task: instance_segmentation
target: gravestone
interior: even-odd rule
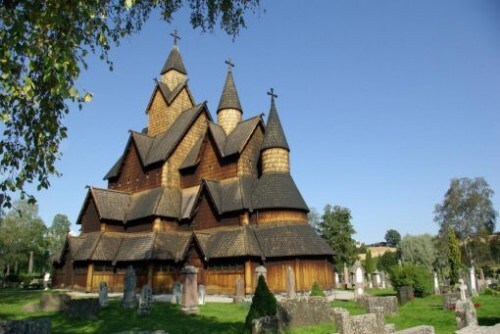
[[[136,288],[136,284],[137,280],[134,268],[131,265],[127,268],[124,280],[123,306],[123,307],[128,308],[135,308],[137,303],[136,292],[135,293]]]
[[[403,305],[408,302],[414,299],[414,290],[412,286],[402,286],[398,288],[397,293],[397,298],[399,302],[400,305]]]
[[[477,293],[476,278],[474,265],[469,268],[469,289],[471,296],[477,296]]]
[[[386,280],[386,276],[385,272],[382,271],[380,274],[381,280],[381,288],[385,289],[387,285]]]
[[[245,294],[244,284],[244,280],[241,276],[237,278],[236,283],[236,293],[235,302],[239,303],[243,302]]]
[[[144,285],[141,290],[141,294],[140,295],[138,311],[137,311],[139,315],[144,316],[150,315],[152,307],[153,298],[153,294],[151,286],[147,285]]]
[[[470,300],[458,300],[455,307],[455,312],[457,325],[457,329],[461,329],[468,326],[474,326],[478,325],[477,314],[473,302]]]
[[[350,282],[349,277],[350,279],[349,271],[347,267],[346,263],[344,263],[343,273],[343,277],[346,288],[350,288]]]
[[[260,276],[263,276],[265,280],[267,275],[267,270],[264,266],[260,265],[261,266],[256,267],[255,272],[256,275],[255,280],[255,287],[257,284],[258,280]]]
[[[335,286],[336,289],[339,289],[341,287],[339,279],[339,275],[338,272],[334,272]]]
[[[441,294],[440,293],[438,278],[438,276],[437,272],[434,272],[434,293],[437,295]]]
[[[181,272],[183,276],[183,283],[182,304],[181,302],[182,307],[181,309],[184,313],[189,314],[199,314],[198,299],[198,290],[197,277],[198,269],[193,266],[185,266]]]
[[[353,274],[353,282],[355,286],[355,299],[360,298],[364,293],[364,271],[361,264],[359,260],[356,260],[351,270]]]
[[[205,298],[206,296],[205,285],[201,284],[199,284],[198,287],[198,305],[205,305]]]
[[[448,311],[448,310],[452,310],[455,306],[456,302],[460,299],[460,293],[458,292],[449,292],[443,294],[443,310]]]
[[[291,266],[288,266],[286,274],[286,293],[288,298],[293,298],[296,296],[295,287],[295,279],[294,272]]]
[[[375,270],[372,275],[373,286],[378,288],[381,287],[381,276],[379,271],[377,270]]]
[[[180,282],[177,281],[173,283],[172,292],[171,304],[181,304],[182,300],[183,286]]]
[[[461,301],[465,301],[466,299],[466,294],[467,288],[468,290],[466,283],[465,285],[463,279],[459,279],[459,285],[460,295],[460,299]]]
[[[108,306],[108,287],[106,282],[100,282],[99,287],[99,303],[100,307],[104,307]]]

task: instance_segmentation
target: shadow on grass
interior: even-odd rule
[[[498,323],[500,323],[500,316],[497,317],[493,316],[486,316],[481,317],[478,317],[478,324],[481,326],[493,326]]]
[[[205,306],[201,306],[201,315],[186,315],[180,310],[180,306],[166,303],[154,303],[151,315],[147,316],[139,316],[136,309],[124,309],[121,305],[119,301],[112,301],[108,307],[102,308],[98,318],[92,319],[80,319],[68,318],[64,313],[42,314],[38,313],[30,318],[50,318],[52,322],[52,333],[114,333],[144,331],[163,330],[170,334],[183,334],[198,333],[207,334],[211,333],[232,334],[236,334],[241,332],[243,327],[243,321],[246,310],[242,308],[239,311],[233,303],[229,308],[224,304],[217,305],[211,304],[208,308],[222,308],[221,312],[228,314],[223,318],[207,315],[203,315]],[[235,311],[235,317],[231,317],[231,311]],[[226,306],[227,310],[223,310]]]

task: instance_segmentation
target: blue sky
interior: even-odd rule
[[[326,203],[351,208],[357,240],[369,243],[383,240],[386,230],[393,228],[404,234],[437,233],[437,226],[433,221],[434,205],[442,201],[452,177],[484,177],[495,191],[500,192],[500,3],[496,1],[456,1],[339,0],[335,1],[263,1],[260,13],[246,17],[248,28],[234,41],[222,31],[204,34],[190,28],[186,9],[176,14],[171,25],[160,21],[156,15],[151,18],[140,33],[126,39],[111,51],[115,71],[109,72],[105,64],[96,57],[89,59],[89,69],[78,79],[78,87],[93,93],[94,99],[82,111],[74,110],[66,119],[70,137],[62,145],[63,157],[57,165],[64,176],[52,180],[52,188],[37,194],[41,217],[49,225],[56,213],[64,213],[75,223],[86,193],[85,185],[106,186],[102,178],[122,152],[130,129],[140,130],[147,124],[145,110],[153,88],[153,78],[158,75],[173,43],[170,33],[176,28],[182,38],[178,45],[190,78],[189,84],[197,103],[206,100],[214,117],[226,75],[225,60],[230,56],[236,65],[233,74],[246,118],[268,112],[270,103],[266,93],[271,86],[279,96],[276,102],[291,150],[292,174],[308,205],[321,212]],[[499,195],[495,193],[494,206],[499,209]]]

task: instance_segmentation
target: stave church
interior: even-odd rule
[[[308,224],[308,208],[290,173],[290,149],[279,117],[273,90],[269,92],[271,102],[266,123],[261,115],[245,119],[233,76],[233,64],[227,60],[228,70],[214,121],[205,102],[196,103],[188,85],[187,72],[177,44],[178,35],[174,34],[174,45],[167,58],[146,107],[147,127],[139,132],[131,132],[123,152],[105,176],[107,188],[89,187],[77,220],[82,230],[78,237],[69,236],[62,252],[53,262],[53,286],[91,292],[98,290],[100,282],[106,282],[111,291],[122,291],[126,268],[131,264],[136,271],[138,286],[150,284],[155,292],[170,292],[174,282],[181,280],[181,269],[188,264],[198,268],[198,282],[205,285],[207,293],[235,295],[237,282],[243,280],[246,294],[252,294],[256,283],[256,268],[263,265],[267,270],[267,284],[274,293],[286,291],[287,268],[293,268],[296,291],[309,291],[315,281],[324,289],[333,288],[334,278],[331,249]]]

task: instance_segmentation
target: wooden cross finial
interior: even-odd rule
[[[227,58],[229,59],[224,62],[228,65],[228,71],[231,71],[234,66],[235,66],[234,63],[233,64],[231,58]]]
[[[154,76],[153,80],[155,83],[156,85],[158,83],[158,79],[155,77]]]
[[[175,28],[173,35],[172,33],[170,34],[173,38],[174,36],[174,45],[177,45],[177,40],[179,40],[182,38],[177,34],[177,30]]]
[[[274,89],[272,88],[271,87],[269,92],[266,93],[271,96],[271,97],[273,101],[275,97],[276,98],[279,96],[274,93]]]

